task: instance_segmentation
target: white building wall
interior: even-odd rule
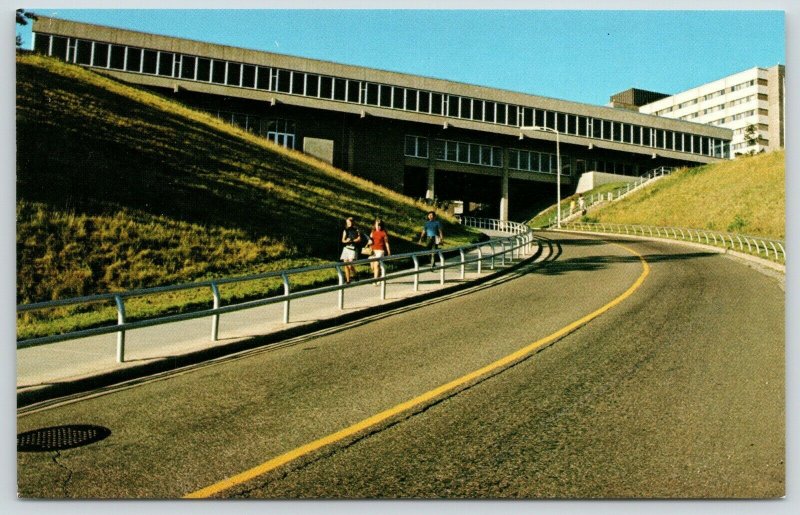
[[[771,150],[783,147],[783,66],[775,66],[769,69],[756,67],[680,93],[640,107],[640,112],[705,124],[715,125],[732,129],[734,133],[731,143],[731,156],[752,151]],[[745,130],[750,125],[756,125],[758,140],[754,146],[748,146],[745,137]],[[776,94],[781,97],[780,101],[773,98]]]

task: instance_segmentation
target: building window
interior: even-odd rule
[[[110,51],[109,67],[112,69],[133,71],[137,72],[140,71],[140,63],[134,63],[133,52],[130,51],[136,49],[128,49],[128,60],[126,63],[126,47],[116,45],[112,45]],[[131,65],[127,65],[129,61]]]
[[[496,117],[497,103],[490,101],[484,101],[484,121],[491,123],[496,123]]]
[[[307,96],[315,98],[319,96],[319,75],[308,74],[306,75],[305,94]]]
[[[283,147],[291,149],[295,149],[295,143],[296,133],[295,122],[279,119],[269,121],[266,135],[268,139]]]
[[[277,74],[273,83],[272,88],[274,91],[287,93],[290,92],[291,75],[289,71],[281,69],[277,69]]]
[[[158,75],[167,76],[171,77],[174,76],[174,62],[175,54],[166,52],[160,52],[159,56]]]
[[[193,57],[183,55],[185,56],[181,56],[180,63],[180,77],[182,78],[194,80],[196,72],[196,59]]]
[[[418,96],[418,111],[422,113],[429,113],[431,108],[431,96],[430,92],[423,91],[419,91]]]
[[[378,105],[378,85],[373,83],[367,83],[366,88],[365,103],[369,105]]]
[[[520,125],[519,120],[519,107],[510,105],[508,107],[508,125]]]
[[[459,101],[459,97],[449,95],[446,97],[444,97],[447,105],[446,111],[448,116],[453,117],[458,117],[460,103]]]
[[[319,98],[323,98],[329,101],[333,96],[333,77],[329,77],[324,75],[319,78]]]
[[[251,65],[242,65],[242,87],[251,88],[255,88],[256,67]]]
[[[347,80],[347,98],[348,102],[357,103],[362,103],[361,92],[362,87],[361,84],[363,84],[359,81]]]
[[[91,62],[92,47],[92,43],[88,41],[82,40],[77,40],[77,48],[74,60],[74,62],[78,64],[89,65]]]
[[[336,78],[334,81],[333,100],[346,101],[347,87],[347,82],[345,79]]]
[[[405,155],[411,157],[424,158],[428,158],[428,141],[426,137],[406,135],[405,140]]]
[[[392,108],[401,110],[405,109],[405,95],[406,93],[405,88],[395,87],[393,89]]]
[[[473,110],[472,115],[472,119],[478,121],[484,121],[484,101],[476,99],[472,101],[472,106]]]
[[[107,68],[108,67],[109,51],[109,45],[101,43],[95,43],[94,46],[92,58],[92,66]]]
[[[197,81],[208,82],[211,80],[211,59],[203,59],[202,57],[198,57],[195,65],[196,71],[195,75]]]
[[[622,124],[618,122],[613,122],[612,125],[612,140],[617,142],[621,142],[622,140]]]
[[[292,94],[301,95],[305,94],[305,82],[306,74],[299,72],[291,72],[292,76],[290,89]],[[229,64],[229,82],[231,79],[231,70]],[[237,73],[233,80],[238,80],[238,73]]]
[[[225,83],[229,86],[242,86],[242,65],[237,63],[228,63],[228,75],[226,78]],[[301,77],[300,83],[300,87],[302,87],[303,82]]]
[[[390,107],[392,99],[392,87],[387,85],[380,85],[379,96],[379,105],[382,107]]]
[[[154,51],[150,50],[144,50],[143,54],[142,67],[142,72],[148,74],[155,74],[157,69],[158,54]]]
[[[556,113],[556,123],[557,125],[556,130],[563,134],[567,132],[567,115],[564,113]]]
[[[440,115],[444,112],[444,107],[445,99],[443,95],[439,93],[431,93],[431,114]]]
[[[481,166],[502,167],[502,149],[499,147],[493,147],[486,145],[456,141],[446,140],[437,140],[437,146],[443,148],[443,152],[437,152],[437,158],[446,161],[456,162]],[[406,152],[409,152],[409,142],[407,136],[406,143]]]

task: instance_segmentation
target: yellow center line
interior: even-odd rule
[[[642,263],[643,271],[635,282],[622,294],[600,308],[557,331],[522,348],[490,364],[429,391],[332,434],[316,440],[273,458],[255,467],[186,495],[183,498],[206,498],[246,482],[329,445],[341,441],[388,420],[404,412],[424,405],[448,392],[456,390],[483,376],[508,366],[532,354],[538,350],[572,332],[616,306],[632,295],[643,283],[651,268],[644,257],[629,247],[617,244],[638,257]]]

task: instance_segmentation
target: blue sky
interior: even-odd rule
[[[513,9],[491,10],[485,8],[465,10],[366,9],[296,9],[226,10],[206,9],[158,10],[30,8],[38,14],[179,37],[426,76],[599,105],[607,104],[611,94],[633,87],[673,94],[758,65],[764,67],[786,63],[786,35],[783,11],[685,10],[529,10],[512,3]],[[30,35],[22,34],[29,45]],[[647,1],[632,5],[647,6]]]

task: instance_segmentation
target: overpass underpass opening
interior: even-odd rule
[[[481,206],[480,215],[486,217],[499,218],[499,211],[501,196],[501,178],[494,176],[448,171],[436,170],[434,187],[435,197],[441,201],[463,201],[465,208],[476,204]],[[476,214],[466,212],[463,214]]]
[[[543,210],[555,204],[557,200],[556,183],[551,183],[514,179],[509,179],[509,219],[515,221],[527,221]],[[561,184],[561,195],[562,201],[574,192],[573,186]]]

